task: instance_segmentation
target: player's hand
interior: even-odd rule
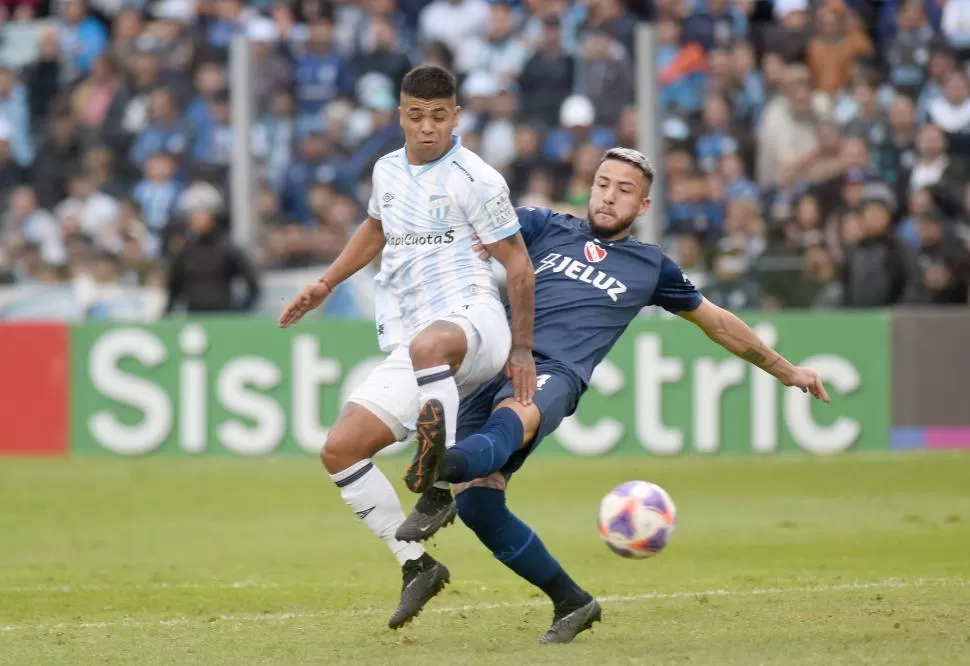
[[[536,389],[536,373],[535,364],[531,349],[524,347],[513,347],[510,353],[508,361],[505,367],[505,376],[512,381],[515,399],[524,406],[531,406]]]
[[[487,261],[491,259],[491,255],[488,250],[477,235],[473,235],[473,250],[483,261]]]
[[[300,321],[306,313],[320,306],[329,294],[330,290],[326,285],[320,282],[315,282],[306,286],[290,303],[280,316],[278,322],[279,328],[286,328]]]
[[[806,393],[811,393],[812,396],[826,403],[830,402],[829,397],[821,380],[817,372],[807,368],[795,367],[791,377],[783,382],[786,386],[793,386],[799,388]]]

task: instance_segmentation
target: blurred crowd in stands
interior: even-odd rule
[[[663,245],[709,298],[731,308],[871,307],[908,303],[968,303],[970,221],[970,0],[352,0],[49,0],[4,0],[0,8],[0,284],[54,283],[83,278],[106,284],[166,285],[166,275],[194,260],[250,281],[250,305],[262,271],[327,263],[336,256],[363,215],[373,162],[404,142],[397,121],[397,88],[408,69],[420,63],[441,63],[459,76],[462,142],[506,175],[515,203],[586,213],[590,180],[603,150],[614,145],[637,147],[635,36],[638,21],[650,20],[656,29],[663,154],[650,157],[662,165]],[[253,42],[255,106],[251,141],[257,181],[258,244],[236,249],[220,235],[229,223],[229,174],[233,153],[228,45],[240,33]]]

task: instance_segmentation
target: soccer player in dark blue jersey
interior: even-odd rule
[[[417,451],[407,478],[421,480],[408,486],[422,495],[412,513],[396,533],[398,540],[423,541],[458,515],[505,566],[544,591],[554,603],[554,622],[540,642],[567,643],[601,617],[600,604],[570,578],[532,529],[512,514],[506,506],[505,486],[536,446],[575,410],[594,370],[642,307],[657,305],[697,325],[717,344],[771,374],[787,386],[795,386],[828,403],[828,396],[816,371],[796,367],[766,345],[737,317],[703,298],[678,267],[659,247],[639,242],[630,234],[633,221],[647,210],[654,171],[646,158],[637,151],[617,147],[606,152],[593,180],[587,221],[541,208],[517,209],[522,231],[536,273],[534,347],[538,387],[531,405],[515,401],[513,383],[502,374],[480,387],[460,404],[456,445],[446,450],[444,431],[433,423],[417,423]]]

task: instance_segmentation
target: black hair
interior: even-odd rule
[[[446,69],[432,65],[417,67],[408,72],[402,81],[401,93],[417,99],[426,100],[452,99],[456,97],[457,91],[457,84],[454,75]]]

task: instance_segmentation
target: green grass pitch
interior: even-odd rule
[[[551,608],[539,594],[493,559],[460,523],[440,533],[430,550],[451,567],[453,582],[410,627],[395,633],[385,627],[401,586],[397,563],[343,504],[316,461],[308,459],[142,459],[0,460],[0,663],[8,665],[76,664],[571,664],[850,665],[970,664],[970,454],[852,455],[827,459],[800,457],[534,459],[512,480],[510,506],[533,525],[576,579],[603,600],[604,622],[569,646],[536,646],[551,618]],[[651,561],[628,561],[609,553],[596,536],[595,515],[599,499],[612,485],[635,477],[661,483],[679,504],[679,526],[667,550]],[[404,463],[399,459],[380,463],[393,479],[400,478]],[[398,484],[406,509],[414,499]]]

